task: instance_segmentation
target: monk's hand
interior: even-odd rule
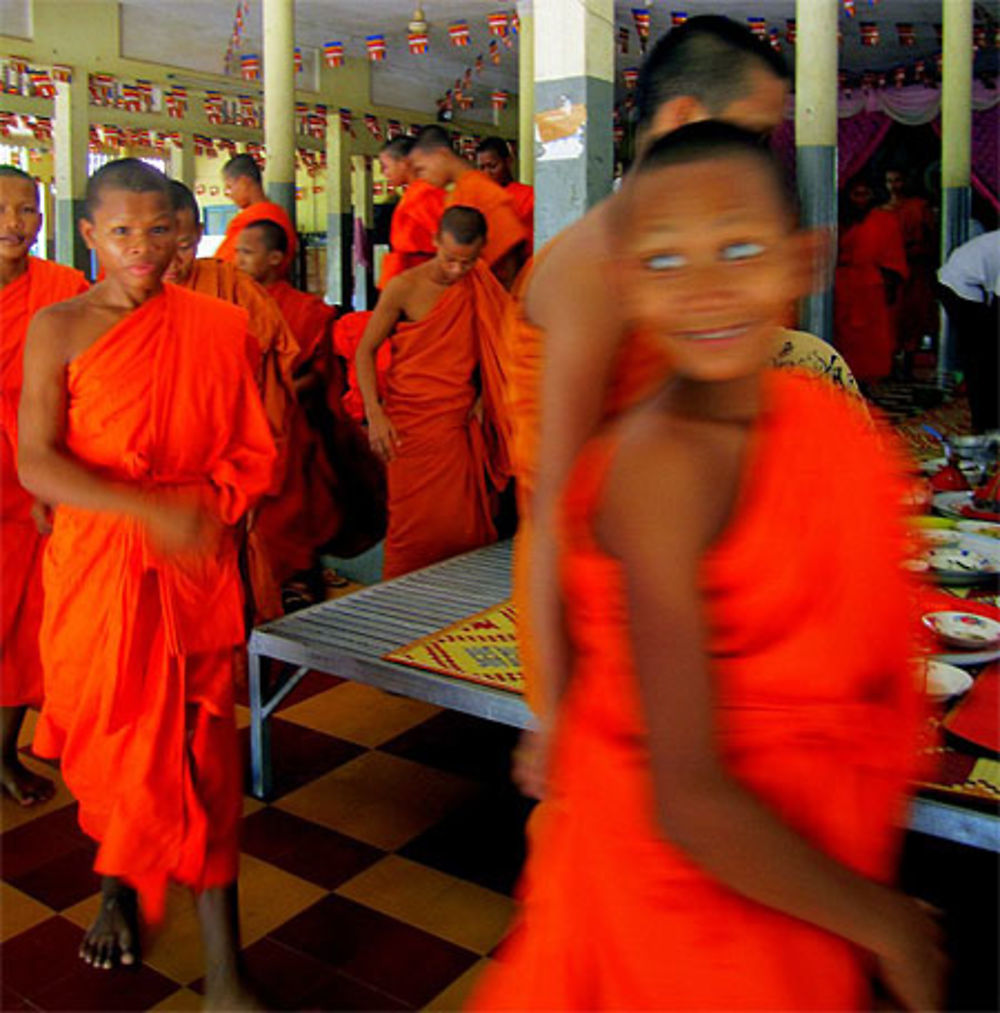
[[[380,407],[370,413],[368,419],[368,432],[370,445],[373,451],[384,461],[391,461],[395,456],[400,443],[398,435],[390,419]]]
[[[512,779],[519,790],[527,797],[542,800],[547,795],[550,733],[546,725],[537,730],[531,729],[523,730],[512,757]]]
[[[50,535],[53,529],[52,522],[52,511],[49,505],[39,500],[34,500],[31,509],[30,514],[33,521],[39,534],[45,536]]]
[[[188,492],[162,493],[147,498],[142,513],[141,519],[153,545],[162,555],[173,556],[209,553],[217,547],[221,534],[221,524],[196,495]]]
[[[880,978],[895,997],[908,1010],[941,1010],[944,1004],[947,961],[942,944],[943,934],[937,919],[938,912],[925,903],[901,894],[895,894],[893,909],[888,920],[887,946],[878,955]]]
[[[482,396],[478,396],[470,411],[469,418],[481,424],[483,423],[484,414],[483,401]]]

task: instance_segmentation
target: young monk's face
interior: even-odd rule
[[[185,284],[192,272],[197,256],[198,246],[202,237],[202,228],[191,211],[186,209],[176,212],[176,244],[174,256],[162,279],[177,284]]]
[[[139,293],[156,289],[175,254],[176,240],[176,216],[166,195],[158,192],[135,192],[107,187],[101,191],[91,220],[81,219],[80,231],[88,247],[95,252],[108,280],[116,280],[127,289]]]
[[[242,210],[251,204],[253,199],[252,180],[246,176],[223,176],[224,187],[224,195]]]
[[[477,168],[488,176],[496,183],[501,186],[506,186],[510,183],[512,178],[508,161],[500,156],[494,151],[486,150],[476,154]]]
[[[42,218],[39,208],[36,187],[29,181],[14,177],[0,177],[0,257],[5,261],[19,261],[27,257],[40,229]]]
[[[434,239],[437,250],[436,260],[437,268],[443,282],[448,285],[454,284],[466,276],[473,267],[482,250],[483,240],[478,240],[471,244],[461,244],[449,232],[442,232]]]
[[[698,381],[725,381],[758,371],[771,354],[775,330],[789,302],[801,293],[794,291],[804,272],[795,269],[796,237],[775,181],[753,158],[734,156],[655,169],[639,176],[631,193],[623,252],[626,310],[635,326],[661,342],[678,374]],[[798,256],[806,253],[799,243]]]
[[[394,188],[407,184],[409,177],[408,165],[406,158],[397,158],[387,152],[382,152],[377,156],[384,175],[389,186]]]
[[[235,265],[256,281],[263,282],[267,280],[272,271],[280,265],[284,257],[280,251],[268,249],[260,229],[248,227],[239,232],[235,248]]]
[[[448,153],[442,149],[414,150],[409,157],[415,176],[436,187],[445,187],[450,180],[450,175],[448,171]]]

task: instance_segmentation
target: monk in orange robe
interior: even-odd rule
[[[382,290],[391,279],[401,272],[433,258],[435,254],[433,241],[444,209],[444,191],[416,177],[409,158],[414,142],[411,137],[398,137],[387,143],[379,154],[379,161],[389,186],[403,190],[401,198],[393,211],[390,229],[390,250],[382,261],[378,285]]]
[[[359,311],[346,314],[336,321],[333,331],[333,352],[346,363],[346,389],[329,389],[328,400],[341,402],[350,417],[361,423],[365,420],[364,402],[358,386],[355,358],[359,344],[372,315],[372,311]],[[387,341],[379,347],[376,357],[377,388],[380,398],[384,396],[386,375],[391,361],[391,346]]]
[[[909,654],[913,620],[903,562],[902,474],[856,402],[807,377],[767,368],[784,307],[799,294],[795,265],[815,244],[792,229],[777,165],[750,132],[707,121],[682,128],[650,145],[633,178],[620,233],[621,285],[637,326],[672,361],[672,376],[653,397],[583,448],[563,502],[562,572],[575,665],[555,726],[548,796],[537,809],[521,891],[522,915],[474,999],[472,1008],[534,1010],[796,1010],[871,1009],[866,991],[873,968],[906,1009],[940,1008],[944,962],[934,923],[919,903],[892,889],[908,778],[914,770],[921,711]],[[861,487],[867,495],[864,531],[843,526]],[[837,433],[837,461],[826,456],[832,433]],[[794,530],[793,554],[779,543]]]
[[[410,158],[417,176],[433,186],[448,188],[445,207],[460,206],[476,208],[487,221],[487,237],[482,259],[506,288],[510,289],[528,254],[530,243],[530,233],[516,213],[511,197],[487,175],[475,169],[453,150],[448,133],[438,125],[429,125],[422,129],[410,153]]]
[[[479,259],[486,234],[484,217],[473,208],[451,207],[442,216],[435,259],[398,276],[382,293],[356,355],[359,386],[363,394],[372,448],[387,462],[389,523],[385,547],[384,577],[388,579],[489,543],[497,538],[493,520],[494,493],[502,489],[508,477],[507,434],[501,402],[503,381],[496,343],[508,295]],[[376,349],[390,339],[393,353],[384,402],[378,395],[375,376]]]
[[[508,143],[498,136],[491,136],[482,141],[476,149],[476,158],[477,168],[505,190],[512,200],[515,211],[527,230],[529,237],[533,237],[535,196],[534,187],[514,179],[512,169],[513,158]]]
[[[18,739],[28,706],[40,706],[44,694],[38,639],[42,608],[41,560],[46,538],[38,527],[48,528],[42,509],[18,482],[16,461],[18,405],[22,386],[22,356],[28,324],[36,312],[48,305],[80,294],[88,287],[81,272],[32,257],[29,253],[42,223],[35,181],[26,173],[12,166],[0,166],[0,540],[3,562],[0,571],[0,718],[2,722],[2,791],[25,807],[49,799],[54,791],[52,781],[33,772],[18,757]]]
[[[869,381],[887,378],[892,373],[895,345],[895,310],[903,283],[909,275],[900,223],[894,213],[874,206],[874,192],[866,180],[857,180],[848,185],[838,237],[838,253],[834,289],[834,321],[836,346],[860,380]]]
[[[229,221],[223,243],[217,248],[215,257],[231,263],[235,258],[236,241],[242,229],[256,221],[269,220],[277,222],[285,231],[288,243],[282,273],[287,273],[294,259],[297,247],[297,236],[293,222],[282,206],[267,200],[263,189],[260,169],[253,157],[247,153],[233,156],[222,169],[226,195],[240,208],[240,212]]]
[[[301,471],[301,462],[292,435],[299,411],[294,386],[293,372],[301,352],[277,305],[261,286],[233,264],[195,256],[202,232],[198,206],[189,189],[175,179],[170,185],[177,217],[177,252],[165,275],[165,280],[242,307],[249,315],[251,335],[256,339],[255,374],[278,454],[271,485],[252,513],[247,530],[247,559],[255,620],[261,622],[282,615],[281,584],[294,573],[293,561],[286,557],[288,526],[293,524],[298,501],[288,494],[289,485]]]
[[[39,754],[61,760],[61,774],[78,801],[81,828],[100,843],[94,868],[103,876],[101,912],[81,943],[81,958],[103,969],[137,960],[136,897],[151,923],[162,917],[167,882],[173,880],[195,891],[206,951],[206,1002],[212,1007],[243,1008],[251,999],[239,976],[235,899],[242,784],[233,699],[233,661],[244,638],[243,603],[237,556],[238,526],[271,481],[275,451],[250,365],[246,312],[160,281],[173,256],[176,231],[169,182],[159,171],[133,158],[104,165],[89,181],[80,232],[105,269],[105,280],[80,297],[42,310],[31,323],[26,344],[19,433],[19,477],[29,492],[57,508],[44,563],[45,601],[41,637],[46,696],[34,743]]]

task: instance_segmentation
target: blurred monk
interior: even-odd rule
[[[524,295],[508,336],[509,413],[513,423],[517,488],[524,506],[515,557],[515,597],[528,699],[544,724],[566,680],[570,661],[561,618],[562,600],[557,581],[558,499],[576,454],[601,422],[642,398],[662,377],[669,366],[661,349],[631,332],[623,315],[612,264],[622,199],[621,190],[594,207],[539,252],[530,275],[525,271],[518,282]],[[721,16],[698,16],[669,32],[652,47],[643,64],[637,94],[640,140],[644,145],[688,122],[716,117],[764,133],[781,122],[790,75],[782,57],[743,26]],[[544,789],[537,776],[543,769],[544,733],[540,741],[528,736],[517,775],[526,791],[537,793]]]
[[[395,275],[430,259],[435,255],[434,240],[444,208],[444,191],[416,177],[409,158],[414,142],[411,137],[398,137],[387,143],[379,154],[379,161],[389,186],[403,189],[402,197],[393,211],[390,229],[390,250],[382,262],[378,287],[382,290]]]
[[[299,348],[278,307],[262,287],[233,264],[210,258],[197,258],[197,249],[202,233],[199,208],[191,191],[176,179],[169,184],[177,218],[176,253],[163,279],[239,306],[249,313],[249,330],[256,342],[254,371],[278,453],[272,483],[251,516],[247,534],[248,565],[255,621],[264,621],[282,614],[280,586],[294,571],[284,557],[279,535],[287,523],[285,515],[285,493],[291,470],[291,436],[298,408],[293,381],[294,366],[299,357]]]
[[[481,258],[506,288],[510,289],[527,256],[530,243],[529,231],[518,216],[512,198],[486,174],[475,169],[454,151],[448,133],[438,125],[429,125],[422,129],[410,153],[410,159],[417,176],[431,185],[448,189],[445,207],[460,206],[477,208],[487,221],[487,237]]]
[[[503,386],[496,346],[500,322],[509,297],[479,258],[487,242],[487,223],[477,209],[453,206],[444,213],[436,240],[436,258],[401,274],[386,287],[361,340],[356,357],[358,381],[363,396],[372,448],[388,463],[389,524],[385,548],[384,578],[392,578],[495,540],[494,495],[507,481],[508,469],[501,400]],[[388,339],[393,352],[384,402],[376,389],[376,351]]]
[[[497,136],[490,136],[480,143],[476,150],[477,168],[505,190],[513,201],[515,210],[531,237],[534,227],[534,208],[535,196],[534,187],[520,182],[513,178],[512,169],[513,158],[507,141]]]
[[[36,239],[42,221],[35,180],[14,166],[0,166],[0,545],[3,561],[0,570],[0,721],[2,725],[2,790],[24,807],[48,800],[55,791],[52,782],[28,769],[18,756],[18,739],[28,706],[40,707],[44,693],[38,641],[42,609],[42,556],[49,524],[44,509],[18,482],[16,461],[18,404],[21,396],[23,350],[28,325],[36,312],[46,306],[80,294],[88,288],[81,272],[30,256],[29,252]]]
[[[31,323],[26,345],[19,433],[20,478],[30,493],[57,508],[44,563],[45,598],[41,637],[46,695],[34,742],[39,755],[60,759],[63,779],[79,802],[79,822],[99,844],[95,867],[102,877],[101,909],[79,948],[82,959],[100,969],[138,960],[137,894],[145,919],[155,924],[162,916],[168,881],[184,884],[196,894],[206,958],[205,1001],[211,1008],[243,1008],[254,1001],[240,979],[236,887],[242,778],[235,723],[233,668],[236,647],[244,642],[243,605],[237,555],[237,527],[270,483],[275,451],[249,363],[246,312],[161,281],[174,253],[176,224],[167,177],[136,159],[105,164],[89,181],[80,232],[103,266],[105,279],[83,295],[40,311]]]
[[[223,242],[216,251],[216,258],[232,262],[235,258],[235,244],[240,231],[252,222],[264,219],[275,221],[285,230],[288,243],[282,274],[287,273],[294,259],[297,247],[297,237],[294,226],[288,214],[281,205],[267,200],[263,188],[260,167],[250,154],[241,154],[233,157],[223,167],[222,172],[226,196],[241,210],[229,222]]]

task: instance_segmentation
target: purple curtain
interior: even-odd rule
[[[976,191],[990,203],[996,210],[1000,211],[1000,182],[998,170],[998,147],[1000,140],[998,129],[1000,122],[1000,105],[989,109],[972,112],[971,164],[974,168],[971,174],[971,182]],[[940,119],[933,121],[933,127],[939,138],[941,131]]]
[[[840,118],[838,122],[838,185],[842,188],[865,166],[884,139],[891,125],[891,118],[882,112],[861,112],[853,116]],[[795,179],[795,140],[794,121],[786,118],[773,133],[771,139],[772,148],[788,173],[790,179]]]

